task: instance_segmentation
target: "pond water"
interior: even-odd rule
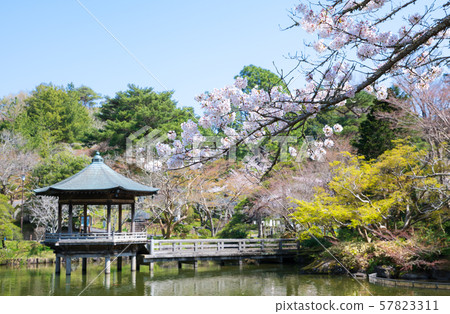
[[[73,265],[72,275],[67,278],[63,272],[58,276],[54,274],[54,267],[50,265],[39,265],[32,268],[0,266],[0,295],[4,296],[47,295],[89,295],[100,296],[104,295],[153,296],[190,296],[194,295],[259,296],[263,295],[276,296],[302,296],[309,295],[314,296],[347,295],[369,295],[369,290],[372,295],[450,295],[450,291],[425,289],[395,288],[378,286],[370,284],[365,280],[358,282],[351,278],[344,276],[310,275],[300,274],[298,265],[290,265],[270,264],[235,266],[221,266],[212,262],[200,264],[197,270],[193,269],[192,265],[183,265],[183,269],[178,269],[176,263],[156,264],[152,274],[147,266],[141,266],[140,272],[131,272],[129,264],[123,266],[122,272],[117,272],[114,265],[109,276],[102,273],[103,268],[102,264],[88,264],[88,271],[86,275],[82,275],[80,265]]]

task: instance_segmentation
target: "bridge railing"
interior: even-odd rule
[[[136,241],[143,242],[147,240],[147,236],[146,232],[122,232],[120,233],[46,233],[44,242],[75,241],[95,242],[98,241],[129,241],[131,242]]]
[[[159,255],[193,253],[228,253],[232,254],[239,253],[272,253],[297,250],[298,248],[298,243],[297,239],[206,239],[184,240],[157,240],[151,239],[148,247],[151,255],[155,256]]]

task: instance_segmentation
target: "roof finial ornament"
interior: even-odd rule
[[[92,159],[92,163],[99,162],[103,162],[103,158],[101,157],[99,152],[97,151],[95,155]]]

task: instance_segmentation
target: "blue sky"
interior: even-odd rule
[[[25,1],[2,1],[0,5],[2,16],[0,20],[2,48],[0,52],[1,72],[0,97],[21,91],[31,91],[41,82],[62,85],[72,82],[77,86],[86,85],[103,95],[114,96],[115,92],[127,89],[127,84],[132,83],[162,91],[166,88],[175,91],[174,97],[181,106],[193,106],[200,112],[193,98],[196,94],[232,83],[234,78],[245,65],[254,64],[274,71],[273,62],[282,69],[289,70],[295,65],[294,61],[284,59],[287,54],[302,50],[304,34],[299,28],[287,31],[280,31],[280,27],[289,26],[288,10],[294,7],[299,1],[145,1],[135,0],[125,1],[79,0],[128,50],[132,52],[159,81],[161,85],[116,42],[76,0],[57,0]]]

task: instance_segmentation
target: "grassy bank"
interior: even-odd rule
[[[54,258],[54,254],[52,250],[45,246],[37,242],[33,241],[9,241],[5,241],[6,248],[0,248],[0,265],[3,265],[11,263],[26,263],[27,259],[46,258]]]

